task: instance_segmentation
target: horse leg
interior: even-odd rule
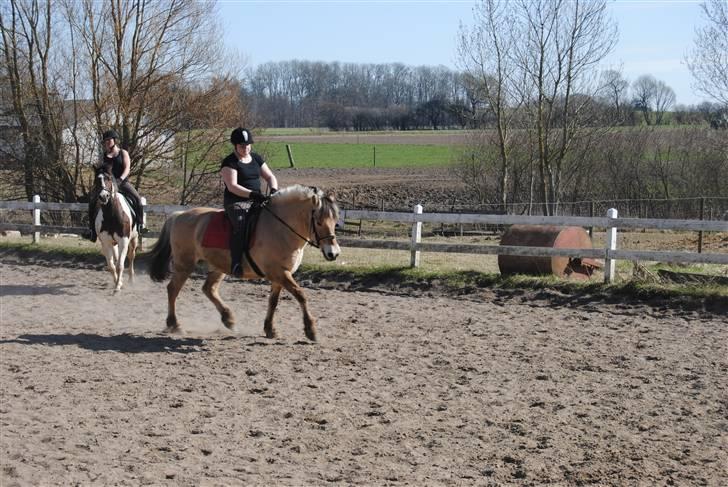
[[[268,308],[264,323],[264,330],[267,338],[277,338],[277,333],[274,326],[273,321],[274,314],[277,307],[282,286],[278,283],[271,283],[271,293],[268,302]]]
[[[204,293],[208,298],[213,303],[220,314],[223,324],[230,330],[235,331],[235,321],[234,316],[230,308],[224,304],[218,293],[219,287],[225,275],[224,273],[217,271],[210,271],[207,277],[202,289]]]
[[[307,301],[302,289],[293,278],[290,272],[286,271],[284,275],[283,287],[297,300],[302,310],[304,323],[304,330],[306,337],[312,341],[316,341],[316,323],[314,319],[309,313],[307,305]]]
[[[168,314],[166,322],[167,327],[166,330],[169,333],[177,333],[181,332],[181,328],[177,320],[176,313],[176,300],[184,284],[191,273],[191,270],[176,268],[167,287],[168,297]]]
[[[138,244],[137,237],[130,239],[128,250],[129,268],[129,278],[130,282],[134,282],[135,275],[134,268],[134,261]]]
[[[123,285],[123,274],[125,263],[126,258],[129,245],[129,238],[120,238],[118,244],[118,248],[117,273],[117,277],[115,291],[116,292],[120,291]]]
[[[114,248],[113,244],[111,244],[104,239],[100,238],[98,239],[101,240],[102,248],[102,252],[106,259],[107,263],[107,267],[112,276],[115,284],[117,280]]]

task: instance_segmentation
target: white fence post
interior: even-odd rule
[[[420,252],[416,250],[416,244],[420,243],[421,239],[422,222],[418,222],[414,223],[412,229],[411,252],[411,258],[410,267],[419,267],[420,256]],[[423,208],[420,204],[414,205],[414,215],[422,214]]]
[[[37,226],[41,224],[41,209],[34,206],[33,213],[33,224]],[[37,244],[40,240],[40,231],[33,231],[33,243]],[[40,195],[33,195],[33,203],[35,204],[40,203]]]
[[[617,249],[617,227],[608,227],[606,230],[606,254],[604,276],[604,282],[607,283],[613,282],[615,275],[615,269],[616,261],[611,258],[611,252]],[[607,218],[614,219],[618,218],[618,213],[617,209],[612,208],[607,211]]]

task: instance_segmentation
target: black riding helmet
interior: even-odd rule
[[[247,128],[238,127],[231,132],[230,140],[233,145],[238,144],[247,145],[253,143],[253,137],[251,132]]]
[[[116,131],[112,129],[113,130],[108,130],[102,134],[102,140],[105,141],[112,138],[116,140],[117,142],[121,139],[119,135]]]

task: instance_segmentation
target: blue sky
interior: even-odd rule
[[[456,70],[457,33],[460,23],[472,24],[474,0],[372,0],[366,1],[346,0],[221,0],[219,4],[226,44],[244,54],[250,67],[270,61],[302,60],[331,62],[376,63],[400,62],[409,66],[442,65]],[[615,52],[604,62],[604,67],[621,67],[626,78],[631,82],[643,74],[651,74],[674,89],[679,104],[695,104],[703,99],[691,89],[691,78],[683,58],[693,44],[695,27],[703,22],[698,1],[650,1],[616,0],[609,3],[610,12],[617,23],[620,35]]]

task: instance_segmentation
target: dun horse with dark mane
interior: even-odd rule
[[[273,319],[282,289],[286,289],[298,302],[302,310],[305,334],[311,340],[316,340],[316,327],[314,318],[309,313],[304,292],[292,276],[302,261],[304,247],[309,243],[320,248],[325,259],[333,262],[341,252],[334,233],[339,211],[333,198],[316,189],[295,185],[274,193],[261,209],[257,225],[253,232],[243,276],[244,280],[263,277],[272,283],[264,325],[265,337],[276,338]],[[204,246],[206,233],[213,219],[222,217],[222,211],[210,208],[196,208],[173,214],[165,223],[158,241],[151,251],[150,277],[159,283],[172,275],[167,287],[168,301],[167,332],[181,332],[175,309],[176,299],[183,285],[199,261],[207,261],[209,271],[202,289],[218,310],[225,326],[232,330],[235,324],[232,311],[221,299],[218,292],[220,284],[231,266],[230,249]]]

